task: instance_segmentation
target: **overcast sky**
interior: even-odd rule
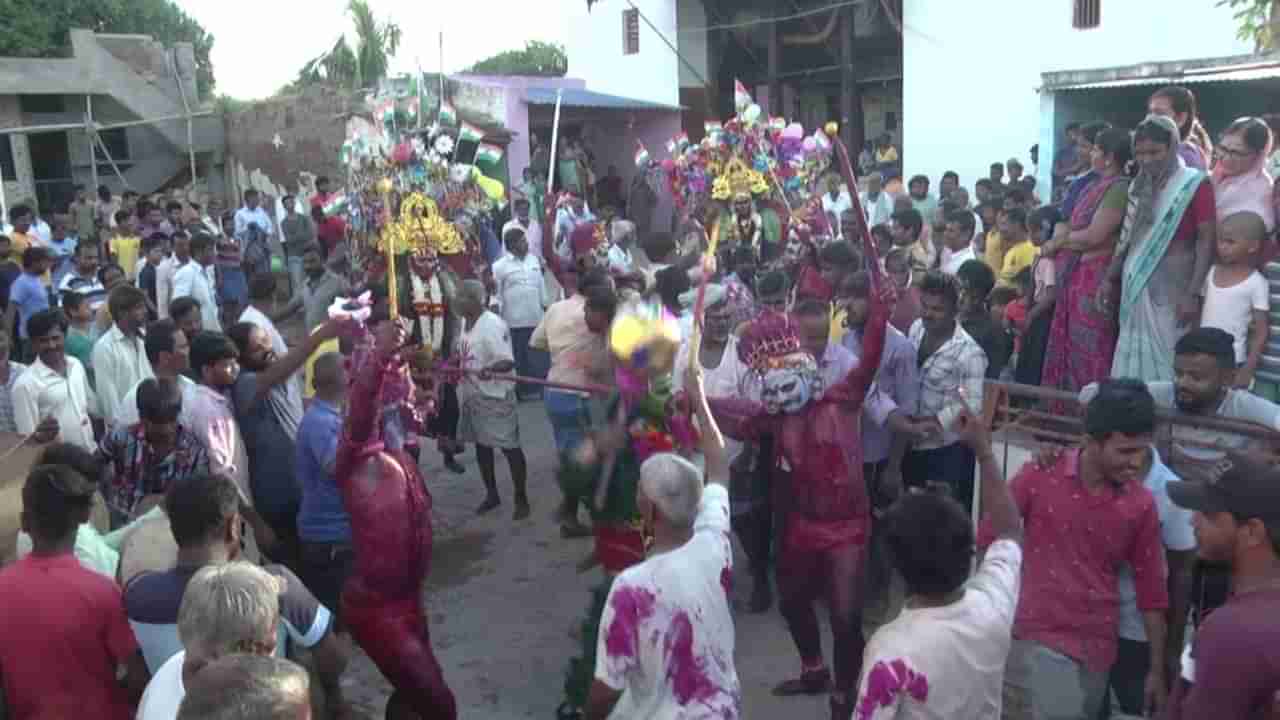
[[[350,32],[351,22],[345,15],[346,0],[174,0],[185,11],[204,26],[215,38],[212,57],[218,92],[242,99],[267,97],[292,80],[305,62],[332,46],[340,33]],[[443,30],[445,71],[454,72],[501,50],[519,48],[529,39],[565,43],[565,14],[571,6],[576,13],[578,0],[369,0],[378,19],[391,18],[399,24],[403,32],[401,46],[392,66],[394,72],[409,72],[419,65],[428,72],[439,69],[439,33]]]

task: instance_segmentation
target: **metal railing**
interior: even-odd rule
[[[988,381],[984,384],[983,417],[992,431],[994,440],[1005,445],[1003,462],[1007,471],[1009,445],[1033,451],[1047,443],[1074,445],[1083,439],[1083,409],[1077,394],[1041,387],[1008,382]],[[1168,466],[1176,473],[1189,479],[1214,480],[1213,468],[1227,450],[1240,448],[1280,463],[1280,432],[1255,423],[1212,416],[1193,415],[1157,406],[1156,448]]]

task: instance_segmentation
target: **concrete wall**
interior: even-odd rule
[[[281,188],[297,191],[302,173],[330,176],[337,187],[343,184],[347,173],[339,162],[339,153],[346,136],[346,123],[349,115],[364,110],[363,98],[318,88],[309,90],[303,94],[260,101],[247,108],[225,116],[226,152],[229,157],[227,199],[231,205],[247,187],[252,187],[278,196]],[[278,134],[280,147],[273,142]]]
[[[3,180],[3,189],[6,213],[8,207],[21,202],[31,202],[36,198],[27,141],[25,135],[7,134],[0,137],[0,142],[9,141],[15,166],[16,176],[11,178],[7,173]],[[0,95],[0,127],[18,127],[23,123],[17,96],[10,95]],[[7,214],[0,222],[0,224],[7,223]]]
[[[1073,29],[1071,2],[1043,0],[989,0],[979,3],[958,3],[953,0],[918,0],[904,3],[904,76],[902,129],[904,173],[925,173],[936,181],[945,170],[957,170],[966,186],[987,173],[990,162],[1016,156],[1028,164],[1028,147],[1040,141],[1043,167],[1052,155],[1047,140],[1053,129],[1041,127],[1042,104],[1036,90],[1041,86],[1041,73],[1184,59],[1222,57],[1250,53],[1253,47],[1238,40],[1231,10],[1211,2],[1182,2],[1171,5],[1165,0],[1104,1],[1100,27],[1087,30]]]
[[[639,24],[639,52],[632,55],[623,55],[623,12],[631,6],[623,0],[600,0],[588,10],[585,3],[571,3],[567,51],[569,63],[569,74],[585,80],[587,87],[594,91],[677,106],[679,99],[679,62],[673,52],[642,19]],[[676,0],[635,0],[634,4],[663,35],[674,42],[677,35],[677,21]]]

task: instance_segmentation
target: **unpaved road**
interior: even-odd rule
[[[530,519],[515,524],[511,519],[511,491],[504,460],[498,455],[498,479],[505,505],[483,518],[473,513],[484,495],[472,452],[460,458],[468,472],[460,476],[445,471],[432,445],[424,452],[423,471],[435,500],[435,540],[432,571],[424,593],[435,651],[458,701],[459,716],[465,720],[553,719],[561,699],[565,665],[578,646],[568,633],[584,615],[591,586],[600,580],[599,569],[578,575],[575,565],[589,552],[591,540],[562,540],[552,516],[559,497],[554,478],[555,456],[550,430],[541,403],[527,403],[520,407],[522,445],[528,457],[530,494],[535,511]],[[745,717],[803,720],[829,717],[825,697],[773,699],[768,688],[798,670],[799,661],[777,609],[760,616],[737,611],[737,668],[743,688]],[[343,683],[354,707],[369,718],[380,718],[390,687],[367,658],[359,652]],[[741,548],[736,555],[738,588],[750,587]],[[830,662],[830,634],[824,636],[824,649]]]

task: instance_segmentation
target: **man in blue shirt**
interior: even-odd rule
[[[327,608],[341,608],[340,598],[343,585],[350,572],[354,556],[352,548],[350,520],[334,477],[334,464],[343,421],[341,412],[347,390],[347,378],[342,356],[332,352],[319,356],[314,365],[315,397],[298,428],[296,470],[302,489],[302,499],[297,517],[298,533],[301,543],[301,570],[306,583]]]
[[[41,277],[49,268],[50,261],[48,252],[44,247],[32,246],[25,249],[22,256],[23,272],[11,285],[9,295],[9,303],[6,313],[5,326],[13,330],[16,316],[16,329],[20,344],[19,358],[25,360],[30,358],[30,343],[27,331],[27,321],[33,314],[50,308],[49,293]]]

